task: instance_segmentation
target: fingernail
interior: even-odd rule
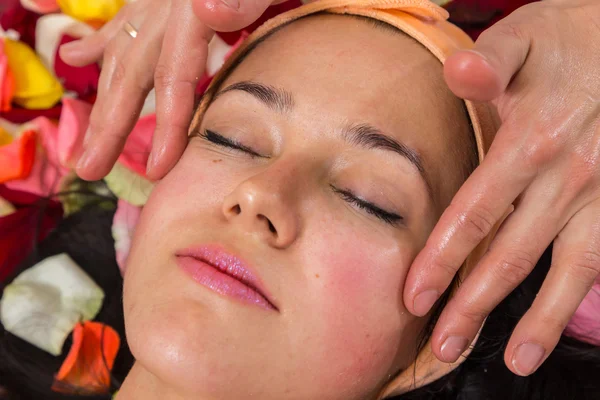
[[[440,294],[435,290],[426,290],[415,297],[414,303],[413,304],[414,314],[418,316],[422,316],[426,315],[437,300]]]
[[[444,342],[441,347],[441,354],[445,362],[455,362],[460,356],[466,350],[469,343],[468,339],[464,337],[454,336],[449,336]]]
[[[513,357],[512,363],[514,368],[519,375],[525,376],[529,375],[535,371],[541,362],[545,354],[545,349],[540,345],[533,343],[525,343],[518,346]]]
[[[240,4],[239,0],[221,0],[222,3],[226,6],[234,10],[239,10]]]

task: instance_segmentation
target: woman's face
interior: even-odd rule
[[[410,263],[424,244],[434,224],[462,180],[470,133],[462,104],[444,87],[441,64],[417,43],[402,34],[356,18],[321,15],[292,23],[259,45],[225,81],[178,164],[154,189],[138,225],[125,279],[125,316],[129,345],[141,366],[181,393],[209,399],[365,399],[373,397],[386,381],[414,360],[418,335],[426,321],[409,315],[402,301],[403,285]]]

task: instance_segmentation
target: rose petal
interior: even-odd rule
[[[34,266],[25,270],[5,288],[0,304],[0,318],[5,329],[12,334],[53,355],[60,355],[64,342],[77,323],[82,320],[92,320],[100,310],[104,297],[103,291],[67,254],[63,253],[45,259]]]
[[[51,201],[45,202],[43,209],[35,204],[39,201],[39,197],[28,193],[9,190],[4,185],[0,185],[0,195],[15,207],[16,211],[0,218],[0,282],[4,281],[7,276],[11,275],[16,267],[30,253],[34,243],[43,240],[58,223],[62,217],[62,209],[59,202]]]
[[[120,339],[118,333],[110,327],[101,323],[88,321],[82,324],[76,324],[73,333],[73,344],[59,371],[56,376],[52,387],[53,391],[64,393],[82,395],[95,395],[107,393],[111,385],[110,374],[120,346]]]
[[[11,143],[0,147],[0,164],[2,168],[0,171],[0,183],[5,183],[28,178],[31,172],[34,162],[36,154],[36,131],[27,131],[17,139]]]
[[[35,13],[24,8],[21,4],[19,0],[2,0],[0,3],[0,24],[4,30],[14,30],[19,34],[20,40],[32,47],[35,47],[35,27],[39,14]]]
[[[565,334],[576,338],[579,340],[587,342],[600,347],[600,277],[598,277],[594,285],[579,307],[567,326],[565,330]]]
[[[4,42],[0,40],[0,112],[5,112],[11,110],[11,103],[14,96],[15,88],[15,83],[13,74],[9,67],[8,62],[8,58],[4,51]]]
[[[36,45],[35,49],[37,54],[48,70],[54,70],[55,58],[61,40],[64,35],[68,35],[75,38],[80,38],[90,35],[95,32],[92,27],[67,15],[61,14],[49,14],[38,19],[36,27]]]
[[[152,138],[156,124],[156,114],[150,114],[139,119],[126,141],[123,152],[118,160],[126,167],[142,177],[146,177],[146,167],[152,144]]]
[[[34,163],[28,178],[6,182],[6,186],[11,189],[32,193],[39,196],[46,197],[61,190],[65,178],[68,174],[69,170],[61,165],[58,159],[58,129],[56,125],[46,118],[38,118],[30,123],[37,128],[38,136],[38,144]]]
[[[21,0],[21,5],[26,9],[35,12],[39,14],[44,14],[57,11],[59,10],[58,3],[57,5],[56,0]]]
[[[93,107],[88,103],[74,99],[66,98],[63,101],[63,110],[61,114],[58,127],[57,142],[57,151],[59,163],[64,167],[68,167],[73,168],[78,154],[82,148],[83,137],[89,124],[89,118]]]
[[[110,190],[120,199],[125,200],[129,203],[136,206],[143,206],[146,202],[154,186],[150,181],[127,168],[119,162],[117,162],[109,174],[104,179]]]
[[[61,58],[58,50],[63,44],[71,42],[78,39],[69,35],[62,35],[59,45],[56,50],[53,67],[56,75],[61,81],[66,90],[76,92],[80,98],[84,98],[96,93],[98,85],[100,73],[100,68],[98,64],[94,63],[81,67],[74,67],[67,64]]]
[[[126,261],[128,256],[135,228],[141,215],[142,207],[135,206],[124,200],[119,200],[116,211],[113,218],[112,231],[112,235],[115,242],[115,247],[117,262],[121,271],[122,275],[125,273]]]
[[[43,64],[30,47],[22,42],[4,38],[4,49],[8,59],[8,65],[14,75],[15,87],[13,102],[25,108],[32,109],[46,109],[51,107],[57,103],[61,98],[63,94],[63,88],[56,78],[45,68]]]
[[[126,4],[125,0],[58,0],[58,3],[63,13],[83,22],[97,21],[106,22],[113,18],[121,8]]]

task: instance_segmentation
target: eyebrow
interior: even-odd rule
[[[354,145],[369,149],[379,149],[391,151],[398,154],[409,161],[419,172],[427,187],[430,197],[434,199],[432,186],[425,170],[423,160],[417,151],[368,124],[350,125],[344,129],[342,135],[346,141]],[[293,94],[283,89],[251,81],[241,81],[228,86],[214,95],[213,101],[223,94],[232,91],[243,91],[253,96],[262,102],[268,107],[277,112],[288,112],[292,110],[294,106]]]
[[[278,112],[289,112],[294,107],[293,95],[288,91],[259,83],[250,81],[242,81],[233,84],[218,92],[214,97],[213,101],[217,99],[220,96],[231,91],[243,91],[253,96],[262,102],[268,107]]]
[[[391,151],[396,153],[408,160],[419,172],[427,187],[429,194],[433,199],[433,192],[432,187],[425,170],[423,160],[417,151],[390,136],[385,134],[377,128],[367,124],[360,124],[347,127],[343,132],[343,137],[350,143],[362,147],[370,149],[379,149]]]

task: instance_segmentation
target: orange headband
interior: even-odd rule
[[[276,29],[303,17],[322,12],[362,16],[382,21],[397,28],[418,41],[443,63],[450,55],[458,50],[473,47],[473,42],[462,30],[447,21],[448,15],[446,10],[427,0],[318,0],[287,12],[268,21],[259,28],[232,54],[207,90],[198,108],[191,126],[198,126],[219,87],[218,86],[231,69],[256,41],[271,33]],[[429,341],[418,355],[414,363],[389,382],[380,393],[379,399],[401,394],[434,381],[455,369],[466,358],[461,356],[457,362],[450,364],[439,361],[432,352]],[[489,104],[464,101],[472,124],[478,150],[479,162],[483,160],[499,125],[496,111]],[[475,266],[486,250],[496,230],[496,229],[472,252],[459,271],[459,282],[463,280]],[[452,288],[451,297],[457,289],[456,285]]]

